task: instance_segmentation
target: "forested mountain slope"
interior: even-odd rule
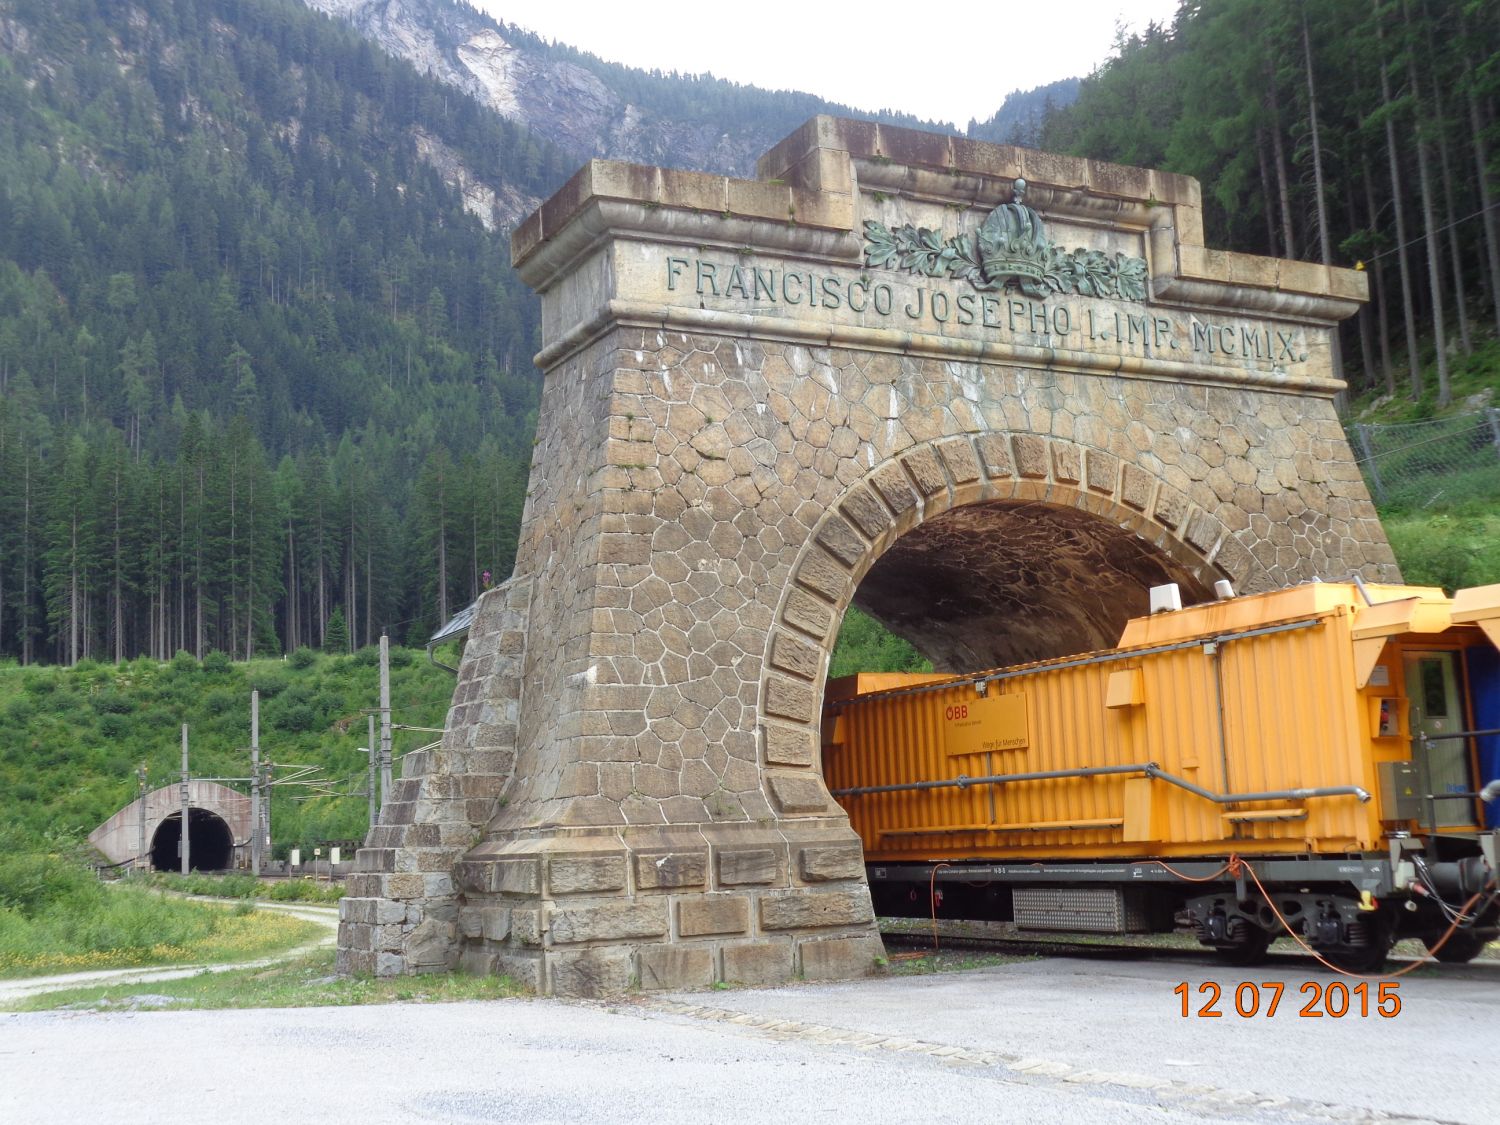
[[[889,109],[873,116],[803,92],[763,90],[703,74],[649,72],[605,61],[561,43],[551,43],[518,26],[495,19],[455,0],[306,0],[310,6],[345,20],[383,49],[463,91],[554,144],[578,160],[599,157],[751,177],[758,157],[809,117],[821,113],[864,117],[917,127],[947,129]]]
[[[221,649],[241,656],[321,642],[334,607],[342,606],[357,644],[388,624],[412,636],[478,589],[481,571],[508,572],[537,402],[537,305],[507,266],[507,236],[494,215],[444,181],[455,165],[500,196],[543,198],[572,170],[574,160],[293,0],[0,0],[0,656],[64,660]],[[441,544],[448,564],[441,589],[431,559]]]
[[[1194,175],[1203,183],[1209,245],[1348,266],[1364,261],[1372,275],[1372,303],[1345,331],[1345,370],[1354,388],[1408,396],[1434,410],[1449,406],[1461,372],[1471,386],[1500,380],[1500,356],[1487,340],[1500,326],[1500,4],[1481,0],[1208,0],[1183,4],[1173,25],[1126,39],[1116,57],[1082,83],[1076,103],[1051,113],[1041,129],[1040,147]]]

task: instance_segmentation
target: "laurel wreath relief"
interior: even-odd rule
[[[1145,259],[1081,248],[1069,251],[1043,241],[1025,238],[1011,240],[985,229],[975,234],[959,234],[944,240],[940,232],[907,224],[893,230],[874,220],[865,221],[865,261],[871,268],[892,268],[929,277],[949,277],[971,283],[977,290],[994,291],[1010,288],[1039,299],[1054,293],[1144,301],[1147,295],[1147,264]]]

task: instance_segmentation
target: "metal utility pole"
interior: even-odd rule
[[[133,870],[138,871],[144,866],[146,849],[147,791],[147,771],[144,763],[137,768],[139,809],[138,842],[136,861]]]
[[[376,827],[378,815],[377,794],[378,751],[375,728],[375,717],[372,713],[367,716],[368,722],[368,739],[366,748],[368,757],[368,795],[369,829]]]
[[[190,870],[190,845],[189,822],[190,818],[189,789],[189,758],[188,725],[184,723],[181,728],[181,784],[180,788],[181,820],[180,842],[181,874],[188,875]]]
[[[261,832],[264,851],[263,858],[273,856],[271,828],[271,797],[274,763],[268,759],[261,766],[261,783],[263,795],[261,811],[262,815],[262,823],[257,825],[257,831]]]
[[[262,852],[262,837],[260,832],[261,816],[261,788],[259,734],[259,690],[253,690],[251,696],[251,812],[250,855],[251,875],[258,878],[261,872]]]
[[[379,649],[380,698],[379,703],[381,721],[380,744],[380,812],[382,817],[392,789],[392,733],[391,724],[389,646],[388,635],[383,631],[380,638]]]

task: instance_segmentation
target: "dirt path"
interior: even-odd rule
[[[88,971],[38,977],[0,980],[0,1005],[5,1005],[30,995],[90,985],[171,980],[208,972],[264,967],[283,962],[335,943],[338,924],[338,907],[293,903],[255,902],[256,909],[280,912],[323,925],[327,931],[317,940],[271,956],[242,961],[171,966],[141,967]],[[185,895],[197,901],[237,904],[246,900]]]

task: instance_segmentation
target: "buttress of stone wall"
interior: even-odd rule
[[[530,587],[529,578],[514,578],[482,596],[468,639],[443,739],[438,747],[406,754],[400,778],[378,824],[358,853],[345,898],[341,900],[337,964],[340,972],[369,972],[384,976],[451,968],[457,959],[457,909],[452,873],[456,862],[491,817],[513,771]]]

